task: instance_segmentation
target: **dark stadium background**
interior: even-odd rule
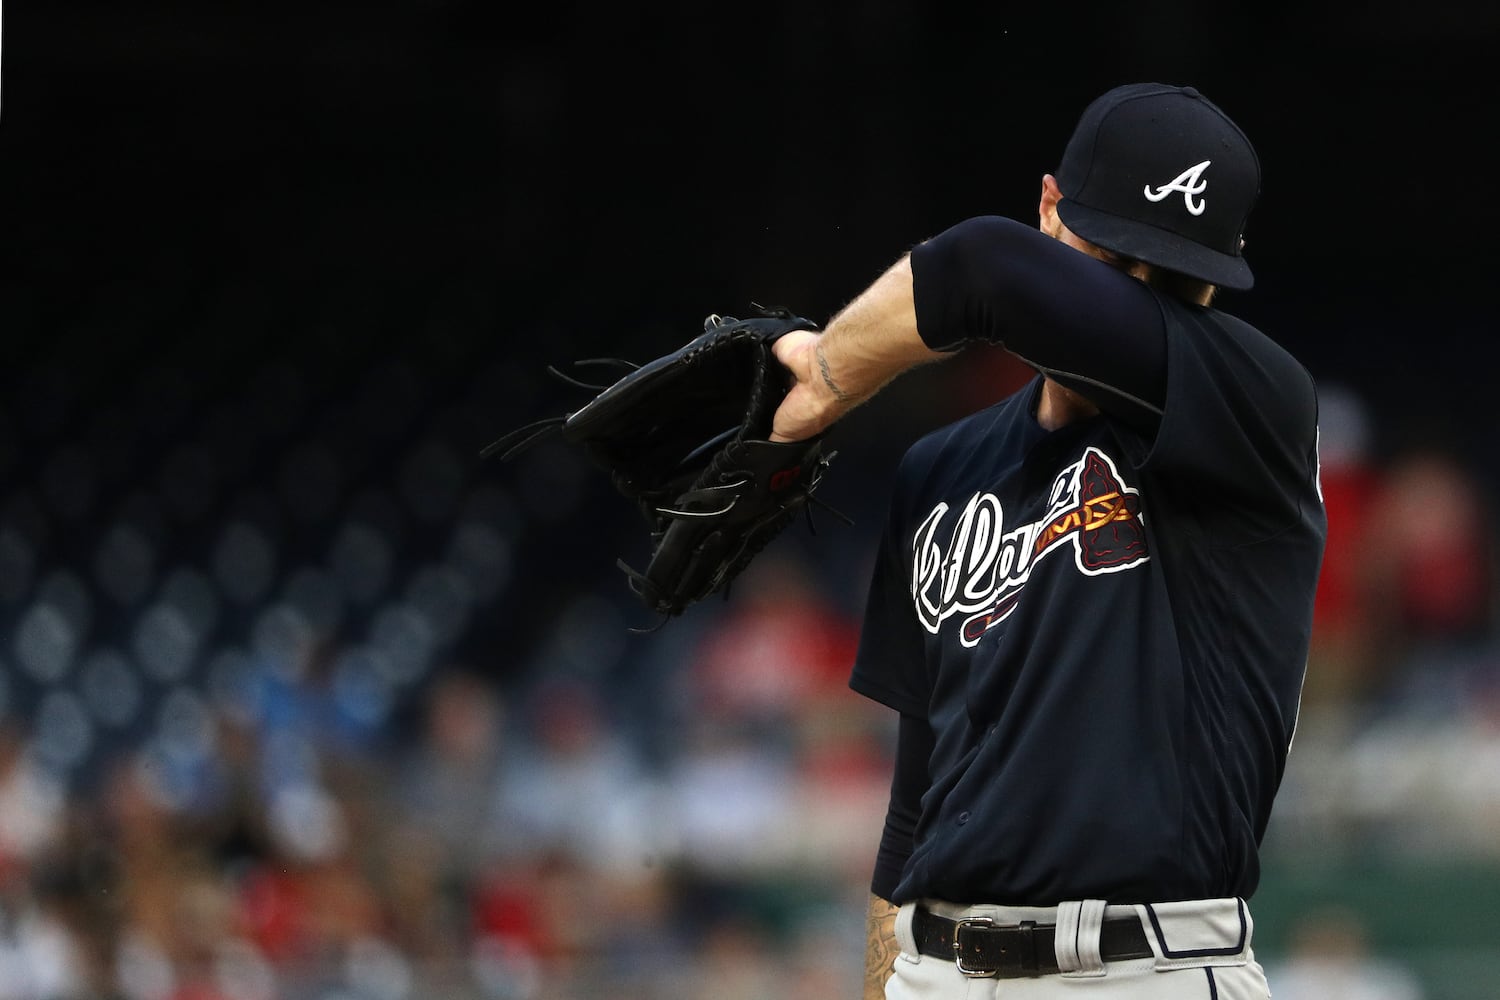
[[[1485,388],[1498,349],[1484,292],[1493,275],[1497,209],[1487,165],[1496,91],[1486,58],[1494,14],[1308,3],[1284,11],[1234,3],[1208,17],[1183,4],[1122,5],[1081,20],[941,5],[772,3],[741,7],[560,4],[517,8],[436,0],[417,4],[50,4],[9,10],[3,106],[6,481],[35,480],[58,444],[107,432],[86,529],[120,496],[155,475],[169,440],[190,432],[214,402],[246,394],[291,365],[300,374],[297,409],[244,417],[250,448],[224,457],[270,489],[279,448],[298,439],[324,399],[357,390],[383,395],[397,433],[411,436],[451,400],[474,398],[454,439],[468,459],[491,436],[572,402],[540,374],[542,365],[607,354],[640,359],[686,339],[705,315],[768,300],[823,320],[905,248],[969,213],[1034,214],[1039,174],[1051,168],[1079,107],[1104,86],[1141,78],[1194,83],[1241,119],[1264,160],[1264,195],[1247,237],[1258,289],[1225,301],[1261,323],[1320,375],[1355,383],[1382,413],[1381,434],[1391,448],[1418,434],[1476,455],[1493,446]],[[613,562],[607,504],[590,517],[566,515],[526,539],[543,559],[481,616],[523,647],[558,593]],[[389,475],[407,442],[372,434],[357,450],[362,477]],[[363,387],[370,371],[397,360],[420,384]],[[517,470],[473,465],[462,473],[513,487]],[[873,488],[843,477],[831,497]]]
[[[1070,9],[1012,5],[768,2],[755,5],[411,2],[175,2],[7,4],[0,122],[0,529],[0,652],[6,713],[25,727],[58,677],[17,668],[38,622],[26,617],[49,580],[75,609],[67,650],[142,649],[142,621],[174,566],[195,569],[218,590],[185,664],[144,676],[138,717],[96,732],[68,775],[74,795],[95,795],[117,748],[149,734],[151,697],[170,680],[212,682],[216,654],[276,633],[260,612],[301,568],[323,567],[345,587],[333,630],[351,642],[410,641],[386,600],[395,595],[443,620],[418,662],[387,689],[386,739],[414,732],[425,673],[459,661],[502,684],[569,667],[616,686],[632,712],[630,676],[670,636],[621,638],[639,618],[613,562],[640,553],[633,518],[591,466],[547,443],[510,465],[481,464],[478,449],[506,430],[579,401],[541,371],[581,357],[649,358],[691,337],[706,314],[772,303],[824,320],[906,248],[968,215],[993,212],[1033,220],[1038,188],[1085,102],[1112,84],[1148,79],[1193,84],[1236,116],[1259,147],[1265,185],[1247,237],[1257,289],[1222,299],[1367,405],[1372,452],[1388,459],[1419,448],[1453,454],[1491,496],[1499,485],[1491,407],[1500,348],[1492,304],[1500,201],[1493,196],[1497,14],[1491,5],[1151,3]],[[850,419],[825,497],[856,519],[782,542],[814,562],[835,604],[857,612],[862,560],[878,526],[887,475],[905,443],[1016,373],[990,353],[913,375]]]

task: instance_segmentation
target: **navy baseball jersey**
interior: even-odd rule
[[[896,876],[876,891],[897,903],[919,898],[1040,905],[1091,897],[1125,903],[1251,895],[1259,878],[1257,855],[1295,727],[1326,525],[1317,482],[1315,390],[1309,374],[1288,353],[1248,324],[1216,309],[1183,303],[1019,223],[988,217],[963,223],[912,251],[919,330],[931,347],[948,348],[977,340],[1002,343],[1043,373],[1012,397],[922,438],[900,463],[850,686],[928,727],[919,811]],[[1035,419],[1044,374],[1088,396],[1102,411],[1049,433]]]

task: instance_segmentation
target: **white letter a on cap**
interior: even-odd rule
[[[1150,202],[1160,202],[1173,192],[1178,191],[1183,192],[1186,209],[1194,216],[1202,215],[1207,205],[1202,199],[1195,202],[1194,197],[1205,192],[1209,182],[1201,178],[1203,171],[1210,165],[1211,161],[1205,160],[1183,172],[1170,182],[1157,188],[1154,192],[1149,184],[1144,187],[1144,195]]]

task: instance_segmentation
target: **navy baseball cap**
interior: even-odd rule
[[[1241,254],[1242,234],[1260,188],[1260,162],[1248,138],[1228,116],[1194,88],[1150,83],[1119,86],[1098,97],[1084,110],[1055,173],[1063,197],[1056,208],[1063,223],[1077,235],[1105,249],[1233,290],[1252,288],[1254,277]]]

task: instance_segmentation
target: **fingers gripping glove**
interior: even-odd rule
[[[791,443],[769,442],[773,416],[790,385],[790,375],[771,350],[776,339],[793,330],[817,328],[812,322],[782,310],[764,310],[749,320],[710,314],[700,335],[678,349],[633,370],[602,390],[554,372],[573,384],[600,391],[579,410],[520,428],[486,448],[484,454],[510,458],[552,429],[589,454],[611,477],[615,489],[639,508],[649,531],[649,558],[639,570],[619,561],[634,591],[652,611],[669,617],[726,588],[812,499],[834,454],[823,451],[822,436]]]

